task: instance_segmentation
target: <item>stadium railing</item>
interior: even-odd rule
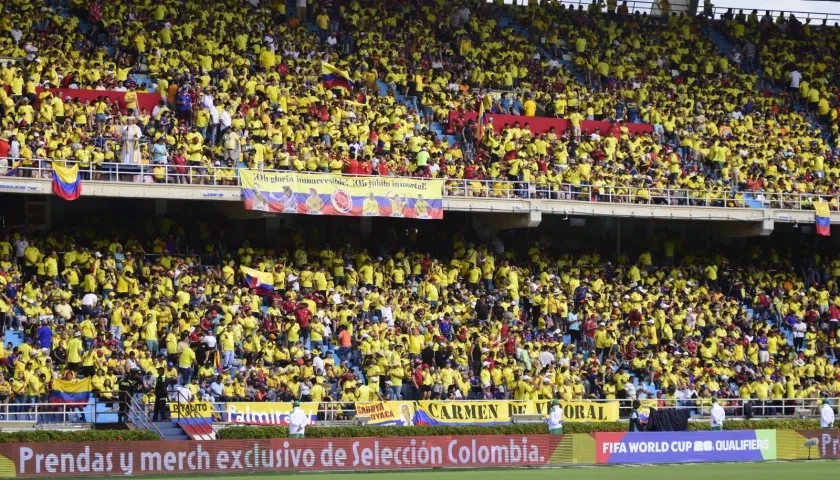
[[[821,399],[814,398],[765,400],[753,399],[739,399],[720,399],[719,402],[729,414],[734,417],[779,418],[809,418],[818,417]],[[708,417],[711,406],[710,399],[699,399],[678,400],[648,399],[641,400],[642,408],[671,409],[681,409],[690,411],[693,417]],[[347,420],[352,420],[355,415],[355,407],[353,403],[343,402],[320,402],[317,411],[319,421],[329,422]],[[576,401],[600,404],[614,402],[619,402],[619,419],[624,420],[629,418],[632,410],[633,400],[625,399],[613,400],[593,399]],[[226,403],[217,402],[213,403],[217,421],[228,423]],[[254,405],[269,405],[272,403],[258,402]],[[510,400],[499,400],[499,402],[506,402]],[[473,400],[463,400],[468,403]]]
[[[73,425],[79,428],[87,428],[96,422],[97,417],[115,413],[117,406],[111,409],[99,407],[98,412],[95,404],[90,416],[84,417],[78,407],[45,403],[0,404],[0,430],[19,429],[43,429],[55,424]],[[774,418],[818,418],[822,399],[816,398],[761,400],[755,399],[719,399],[720,403],[731,417]],[[647,399],[641,401],[643,408],[669,409],[680,409],[689,410],[694,418],[707,418],[711,407],[709,398],[682,400]],[[319,422],[335,423],[352,420],[355,416],[355,407],[353,403],[341,402],[320,402],[316,413]],[[626,399],[612,400],[593,399],[584,401],[598,404],[617,401],[619,405],[619,420],[625,420],[630,417],[633,401]],[[210,402],[213,408],[215,423],[232,423],[227,415],[227,404],[223,402]],[[151,413],[152,405],[143,405],[143,409],[147,415]],[[255,405],[271,405],[272,402],[256,402]],[[837,399],[832,399],[835,407],[839,404]],[[112,401],[115,406],[119,401]],[[242,401],[248,403],[247,398]],[[109,403],[102,401],[96,403]]]
[[[643,186],[623,185],[619,186],[557,183],[541,183],[501,180],[486,180],[451,178],[445,178],[444,197],[461,198],[534,199],[608,203],[751,209],[769,208],[787,210],[813,210],[813,203],[817,201],[827,201],[833,211],[837,211],[840,204],[840,196],[809,193],[784,193],[736,190],[729,186],[714,190],[696,190],[680,188],[652,188]],[[241,186],[237,168],[216,167],[121,163],[93,163],[79,170],[83,181],[142,183],[153,185],[176,185],[180,187],[199,186]],[[0,168],[0,179],[52,179],[52,170],[49,160],[33,161],[34,166],[17,168],[11,171],[16,162],[6,158],[5,168]],[[267,172],[282,172],[303,175],[324,175],[326,172],[263,170]],[[218,170],[232,171],[234,175],[226,175]]]
[[[94,424],[98,415],[106,412],[96,411],[96,402],[88,411],[89,415],[84,414],[85,409],[76,406],[50,403],[2,403],[0,407],[0,430],[9,431],[11,425],[16,430],[38,429],[50,424],[70,424],[77,425],[81,428]]]
[[[760,20],[768,11],[774,20],[781,14],[786,17],[792,14],[800,21],[809,20],[822,22],[824,19],[827,23],[840,22],[840,14],[836,13],[757,9]],[[659,2],[640,0],[627,0],[627,6],[630,13],[638,12],[652,14],[661,14]],[[714,5],[710,13],[717,19],[731,10],[733,15],[737,15],[739,11],[743,11],[746,16],[755,8],[742,5]],[[537,0],[541,3],[555,2],[576,9],[581,6],[585,12],[593,0]],[[671,11],[677,13],[689,10],[689,2],[685,0],[671,0]],[[504,0],[506,5],[524,7],[529,7],[529,0]],[[704,12],[701,1],[697,11],[698,15],[710,12]],[[606,6],[601,7],[601,12],[606,12]],[[490,4],[496,0],[485,0]],[[619,5],[623,2],[619,1]]]

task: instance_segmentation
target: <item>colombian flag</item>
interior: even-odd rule
[[[61,165],[57,162],[54,162],[52,176],[53,179],[52,186],[53,193],[66,200],[76,200],[81,194],[81,179],[78,163],[69,168]]]
[[[326,62],[322,62],[322,82],[327,89],[342,88],[352,92],[354,84],[348,73]]]
[[[270,295],[274,289],[274,280],[273,273],[263,272],[243,266],[240,266],[241,270],[244,276],[245,282],[248,287],[256,289],[258,295]]]
[[[22,161],[23,160],[19,159],[12,165],[10,169],[6,171],[5,176],[15,176],[20,169],[22,165]]]
[[[815,214],[816,234],[823,236],[830,236],[830,211],[828,203],[823,201],[814,202]]]
[[[205,440],[208,436],[214,439],[214,432],[212,426],[214,419],[214,409],[213,405],[207,402],[195,402],[185,403],[180,402],[169,404],[172,419],[176,420],[182,430],[194,440]]]
[[[479,97],[478,123],[477,129],[477,139],[480,144],[483,138],[485,125],[487,125],[488,113],[485,108],[485,104],[484,97]]]
[[[86,406],[89,401],[91,393],[91,378],[85,378],[85,379],[73,381],[65,380],[52,380],[52,388],[50,392],[50,403],[80,406]]]

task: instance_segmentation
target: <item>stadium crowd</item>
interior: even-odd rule
[[[7,142],[13,165],[50,167],[42,158],[79,163],[87,178],[104,179],[102,163],[115,162],[152,164],[147,181],[234,184],[237,167],[450,178],[449,194],[487,196],[536,195],[550,198],[743,206],[745,192],[777,206],[787,206],[783,193],[806,205],[817,196],[827,197],[837,210],[838,162],[831,146],[838,130],[834,61],[823,54],[837,44],[837,27],[801,25],[794,17],[758,21],[756,15],[728,14],[718,21],[674,15],[662,18],[636,14],[614,1],[573,9],[557,4],[516,8],[472,2],[395,1],[309,2],[174,2],[137,3],[72,0],[68,17],[23,0],[7,1],[0,29],[11,34],[0,40],[0,53],[26,59],[0,68],[0,144]],[[569,121],[569,131],[532,135],[527,118],[518,124],[495,126],[492,114],[560,117]],[[324,60],[344,70],[354,81],[354,90],[326,89],[320,80]],[[72,94],[77,88],[123,91],[124,112],[114,100],[81,101]],[[138,108],[137,93],[155,89],[164,99],[150,111]],[[449,112],[477,111],[481,101],[491,118],[479,125]],[[735,46],[734,52],[719,52],[709,33],[713,28],[725,33]],[[581,131],[583,120],[612,120],[608,131]],[[632,134],[623,121],[653,124],[652,134]],[[436,123],[455,133],[451,143],[436,133]],[[527,30],[512,28],[501,20],[511,17]],[[506,179],[517,183],[480,183],[482,179]],[[25,167],[17,175],[32,175]]]
[[[730,258],[725,249],[697,250],[665,232],[616,256],[601,255],[597,248],[569,249],[562,241],[502,235],[484,243],[461,233],[442,235],[422,230],[377,232],[369,244],[354,238],[339,244],[325,243],[315,227],[293,230],[276,245],[229,244],[204,221],[186,225],[161,216],[147,222],[143,234],[108,235],[89,228],[40,236],[15,233],[0,239],[0,313],[5,329],[22,330],[25,341],[13,348],[0,341],[0,401],[20,404],[44,400],[51,379],[91,377],[94,391],[104,400],[114,399],[114,388],[125,375],[137,376],[146,402],[153,403],[157,376],[188,390],[192,398],[216,401],[363,401],[379,399],[657,399],[665,404],[707,405],[713,396],[732,406],[748,400],[775,409],[781,400],[799,401],[840,395],[837,334],[840,317],[840,259],[790,241],[753,242]],[[273,274],[273,284],[258,291],[243,277],[241,265]]]

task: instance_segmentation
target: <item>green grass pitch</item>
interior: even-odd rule
[[[830,478],[836,474],[840,462],[817,460],[813,461],[704,464],[644,465],[518,469],[447,470],[365,472],[357,473],[286,473],[278,474],[264,473],[233,475],[213,475],[203,474],[174,476],[130,477],[136,480],[181,480],[200,476],[202,480],[265,480],[277,478],[287,480],[292,476],[298,476],[305,480],[484,480],[490,475],[513,475],[522,480],[602,480],[608,476],[619,477],[623,480],[672,480],[676,478],[687,479],[742,480],[779,480],[823,478]]]

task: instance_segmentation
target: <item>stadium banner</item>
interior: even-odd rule
[[[367,425],[384,426],[409,426],[413,425],[414,411],[414,402],[386,401],[379,401],[375,402],[358,402],[354,404],[355,412],[356,417],[363,416],[369,417]]]
[[[597,464],[711,462],[775,460],[777,456],[776,430],[744,430],[740,431],[669,432],[595,433]]]
[[[21,443],[0,445],[0,477],[37,478],[108,476],[142,476],[184,474],[238,474],[256,472],[343,471],[432,468],[521,467],[543,466],[555,463],[564,436],[535,435],[501,436],[460,436],[369,438],[237,440],[207,441],[89,442],[57,443]]]
[[[825,430],[802,430],[798,431],[788,430],[778,430],[776,434],[777,438],[777,457],[784,460],[813,459],[840,459],[840,429],[827,429]],[[805,446],[807,440],[811,440],[811,447]]]
[[[510,424],[513,415],[542,415],[547,416],[550,409],[550,401],[417,401],[415,405],[414,425],[449,425],[453,426],[464,425],[487,425]],[[618,402],[605,402],[574,401],[570,402],[561,402],[564,422],[613,422],[618,420],[619,416]]]
[[[289,414],[293,409],[293,403],[289,402],[227,402],[223,418],[224,422],[247,425],[278,426],[289,426]],[[313,402],[302,402],[301,409],[310,416],[310,425],[314,425],[317,419],[319,403]]]
[[[213,419],[214,407],[210,402],[170,402],[169,405],[171,417],[172,419],[177,421],[183,419]]]
[[[334,174],[305,174],[290,172],[271,172],[242,169],[239,173],[242,184],[241,195],[246,209],[265,212],[319,215],[360,216],[428,219],[441,219],[443,215],[443,180],[433,179],[415,179],[403,177],[354,176]]]
[[[67,101],[66,97],[70,96],[73,101],[77,98],[83,103],[89,100],[92,104],[100,98],[107,99],[118,104],[121,112],[125,113],[127,110],[125,99],[125,92],[110,90],[76,89],[68,89],[52,88],[47,90],[56,96],[61,96],[62,100]],[[157,107],[163,97],[158,93],[137,92],[137,105],[140,112],[146,109],[150,114],[156,105]],[[36,87],[36,92],[38,96],[35,107],[37,110],[40,106],[40,102],[42,98],[41,93],[48,89],[41,87]]]
[[[485,132],[487,127],[492,127],[495,133],[500,133],[506,128],[512,128],[518,121],[520,129],[527,124],[532,134],[548,133],[552,127],[557,135],[561,135],[569,129],[569,121],[565,119],[549,117],[532,117],[502,114],[484,113],[488,120],[492,117],[492,122],[484,124]],[[581,124],[581,131],[592,133],[598,128],[602,136],[608,132],[613,123],[608,121],[583,120]],[[449,116],[449,126],[464,124],[470,120],[478,122],[479,116],[478,112],[460,112],[452,110]],[[627,127],[630,134],[648,133],[653,131],[652,124],[630,123],[624,122],[623,126]]]
[[[210,402],[170,402],[169,405],[171,417],[191,439],[202,439],[206,436],[213,435],[214,432],[212,427],[215,415],[215,409]]]

